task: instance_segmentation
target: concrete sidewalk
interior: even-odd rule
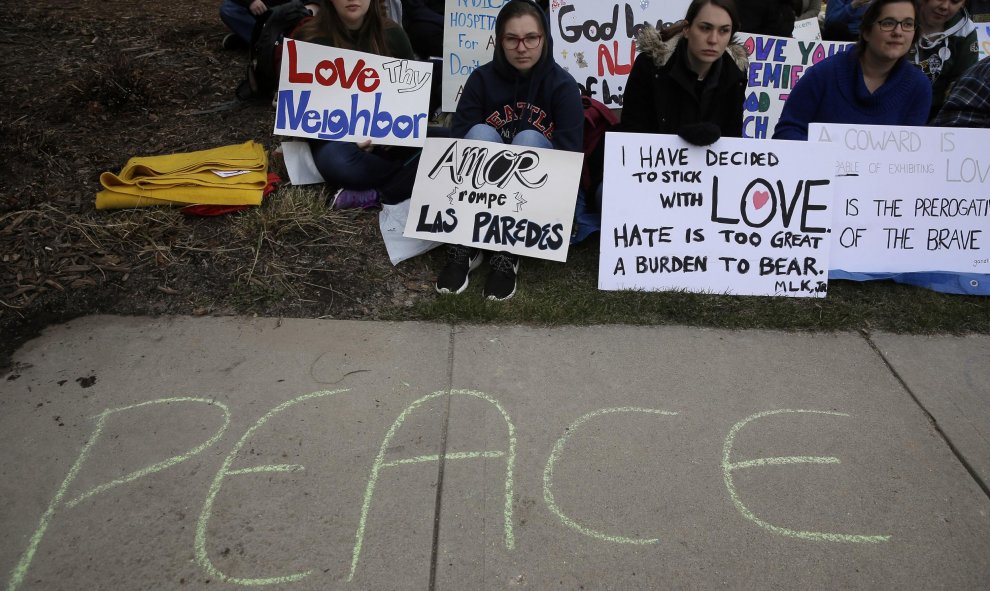
[[[990,338],[726,331],[672,327],[539,328],[299,320],[208,318],[145,319],[96,316],[51,328],[14,355],[14,370],[0,379],[0,569],[7,589],[444,589],[990,589]]]

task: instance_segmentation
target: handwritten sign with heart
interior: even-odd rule
[[[370,139],[374,144],[408,146],[421,146],[425,143],[432,67],[427,63],[393,58],[335,48],[289,39],[285,44],[276,111],[275,134],[326,140],[356,142]]]
[[[609,133],[606,138],[606,150],[599,267],[599,288],[606,289],[686,290],[728,294],[824,297],[827,292],[832,194],[830,150],[806,142],[760,141],[724,137],[709,147],[695,147],[672,135]]]

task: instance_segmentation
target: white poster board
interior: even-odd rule
[[[816,17],[810,18],[796,21],[793,30],[792,35],[795,39],[805,41],[821,41],[821,33],[819,19]]]
[[[404,232],[406,236],[558,261],[566,260],[583,157],[581,153],[558,150],[520,147],[488,142],[448,138],[430,138],[424,147],[419,163],[408,220]]]
[[[852,48],[854,44],[846,42],[803,40],[741,33],[741,40],[749,57],[749,68],[747,74],[747,93],[744,105],[743,137],[762,139],[770,138],[779,119],[785,102],[791,90],[806,70],[830,56]]]
[[[468,77],[476,69],[492,60],[495,43],[495,24],[498,11],[510,0],[446,0],[444,19],[442,96],[441,109],[445,112],[454,112]]]
[[[977,27],[977,33],[981,59],[990,56],[990,23],[976,23]]]
[[[781,295],[803,297],[826,296],[832,195],[830,151],[819,143],[771,141],[757,143],[739,138],[723,138],[708,148],[694,146],[673,135],[607,133],[606,138],[599,289],[681,290],[746,295]]]
[[[990,273],[990,158],[987,147],[990,131],[978,129],[839,125],[812,123],[809,130],[809,141],[832,147],[829,157],[835,176],[835,216],[833,222],[831,268],[852,272],[901,272],[934,271]]]
[[[425,140],[432,68],[429,63],[386,57],[288,39],[285,44],[276,109],[275,134],[326,140],[359,141],[370,139],[376,144],[404,146],[421,146]]]
[[[638,0],[626,1],[604,0],[550,0],[550,17],[554,47],[554,59],[572,75],[581,87],[583,94],[596,99],[612,109],[620,109],[625,82],[637,54],[635,38],[645,23],[658,28],[684,18],[691,0]]]

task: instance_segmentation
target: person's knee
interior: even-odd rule
[[[232,0],[223,0],[220,5],[219,9],[219,13],[221,17],[225,22],[229,19],[235,19],[247,12],[247,9]]]
[[[534,130],[524,130],[516,135],[512,142],[513,145],[548,149],[552,148],[552,143],[542,134]]]
[[[484,123],[480,123],[473,126],[465,135],[464,139],[484,141],[503,143],[503,139],[494,128]]]

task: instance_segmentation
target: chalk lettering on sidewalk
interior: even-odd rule
[[[90,452],[102,435],[108,417],[118,413],[152,405],[193,402],[215,406],[222,410],[224,417],[223,425],[204,443],[186,452],[132,472],[122,477],[98,486],[66,502],[65,506],[70,509],[85,500],[109,489],[138,479],[171,467],[196,455],[208,448],[221,438],[229,426],[231,413],[225,404],[210,399],[190,397],[176,397],[153,400],[113,409],[108,409],[95,416],[96,422],[94,429],[47,508],[30,540],[28,547],[13,571],[7,586],[7,591],[13,591],[20,586],[32,562],[38,547],[53,517],[65,494],[89,456]]]
[[[744,426],[755,420],[774,415],[790,413],[802,413],[848,417],[848,414],[829,411],[780,409],[760,412],[749,416],[735,424],[730,430],[724,442],[722,464],[724,482],[733,503],[744,517],[764,529],[776,534],[805,540],[818,541],[863,543],[878,543],[888,541],[891,536],[883,535],[856,535],[793,530],[771,524],[759,518],[749,510],[740,498],[733,481],[732,472],[741,469],[768,466],[777,466],[799,464],[840,464],[840,459],[833,457],[817,457],[801,456],[761,458],[739,462],[731,462],[731,457],[736,436]]]
[[[383,468],[427,462],[436,462],[441,460],[439,454],[430,455],[404,460],[385,462],[385,455],[393,438],[410,414],[427,402],[448,395],[447,391],[440,391],[420,398],[409,405],[396,419],[385,435],[371,470],[362,505],[358,528],[356,533],[348,582],[353,581],[359,562],[364,539],[371,502],[380,473]],[[467,390],[452,390],[448,393],[452,396],[468,396],[483,400],[494,406],[501,414],[506,424],[508,432],[508,451],[457,452],[444,454],[444,460],[505,457],[506,467],[504,514],[504,542],[507,549],[512,550],[515,546],[515,542],[512,523],[512,504],[514,483],[513,476],[516,452],[516,443],[515,428],[507,412],[498,401],[485,393]]]
[[[604,541],[624,544],[643,545],[656,544],[660,542],[659,538],[642,539],[606,534],[581,525],[563,513],[557,504],[552,492],[554,467],[560,458],[567,440],[573,435],[576,430],[590,420],[604,415],[618,413],[642,413],[674,416],[678,413],[654,409],[631,407],[617,407],[600,409],[584,415],[569,426],[565,431],[565,435],[557,441],[550,455],[543,474],[543,485],[544,499],[549,509],[567,526],[587,536]]]
[[[300,396],[282,403],[271,410],[249,428],[231,450],[213,479],[197,523],[195,538],[195,554],[198,564],[210,575],[225,582],[247,586],[271,585],[298,581],[310,575],[313,570],[281,576],[262,578],[248,578],[232,577],[219,570],[210,560],[206,546],[207,531],[216,497],[220,490],[223,481],[227,476],[263,473],[268,472],[293,472],[303,470],[301,465],[265,465],[235,470],[229,468],[241,449],[254,433],[274,416],[295,405],[309,400],[335,395],[349,390],[342,389],[330,391],[320,391]]]

